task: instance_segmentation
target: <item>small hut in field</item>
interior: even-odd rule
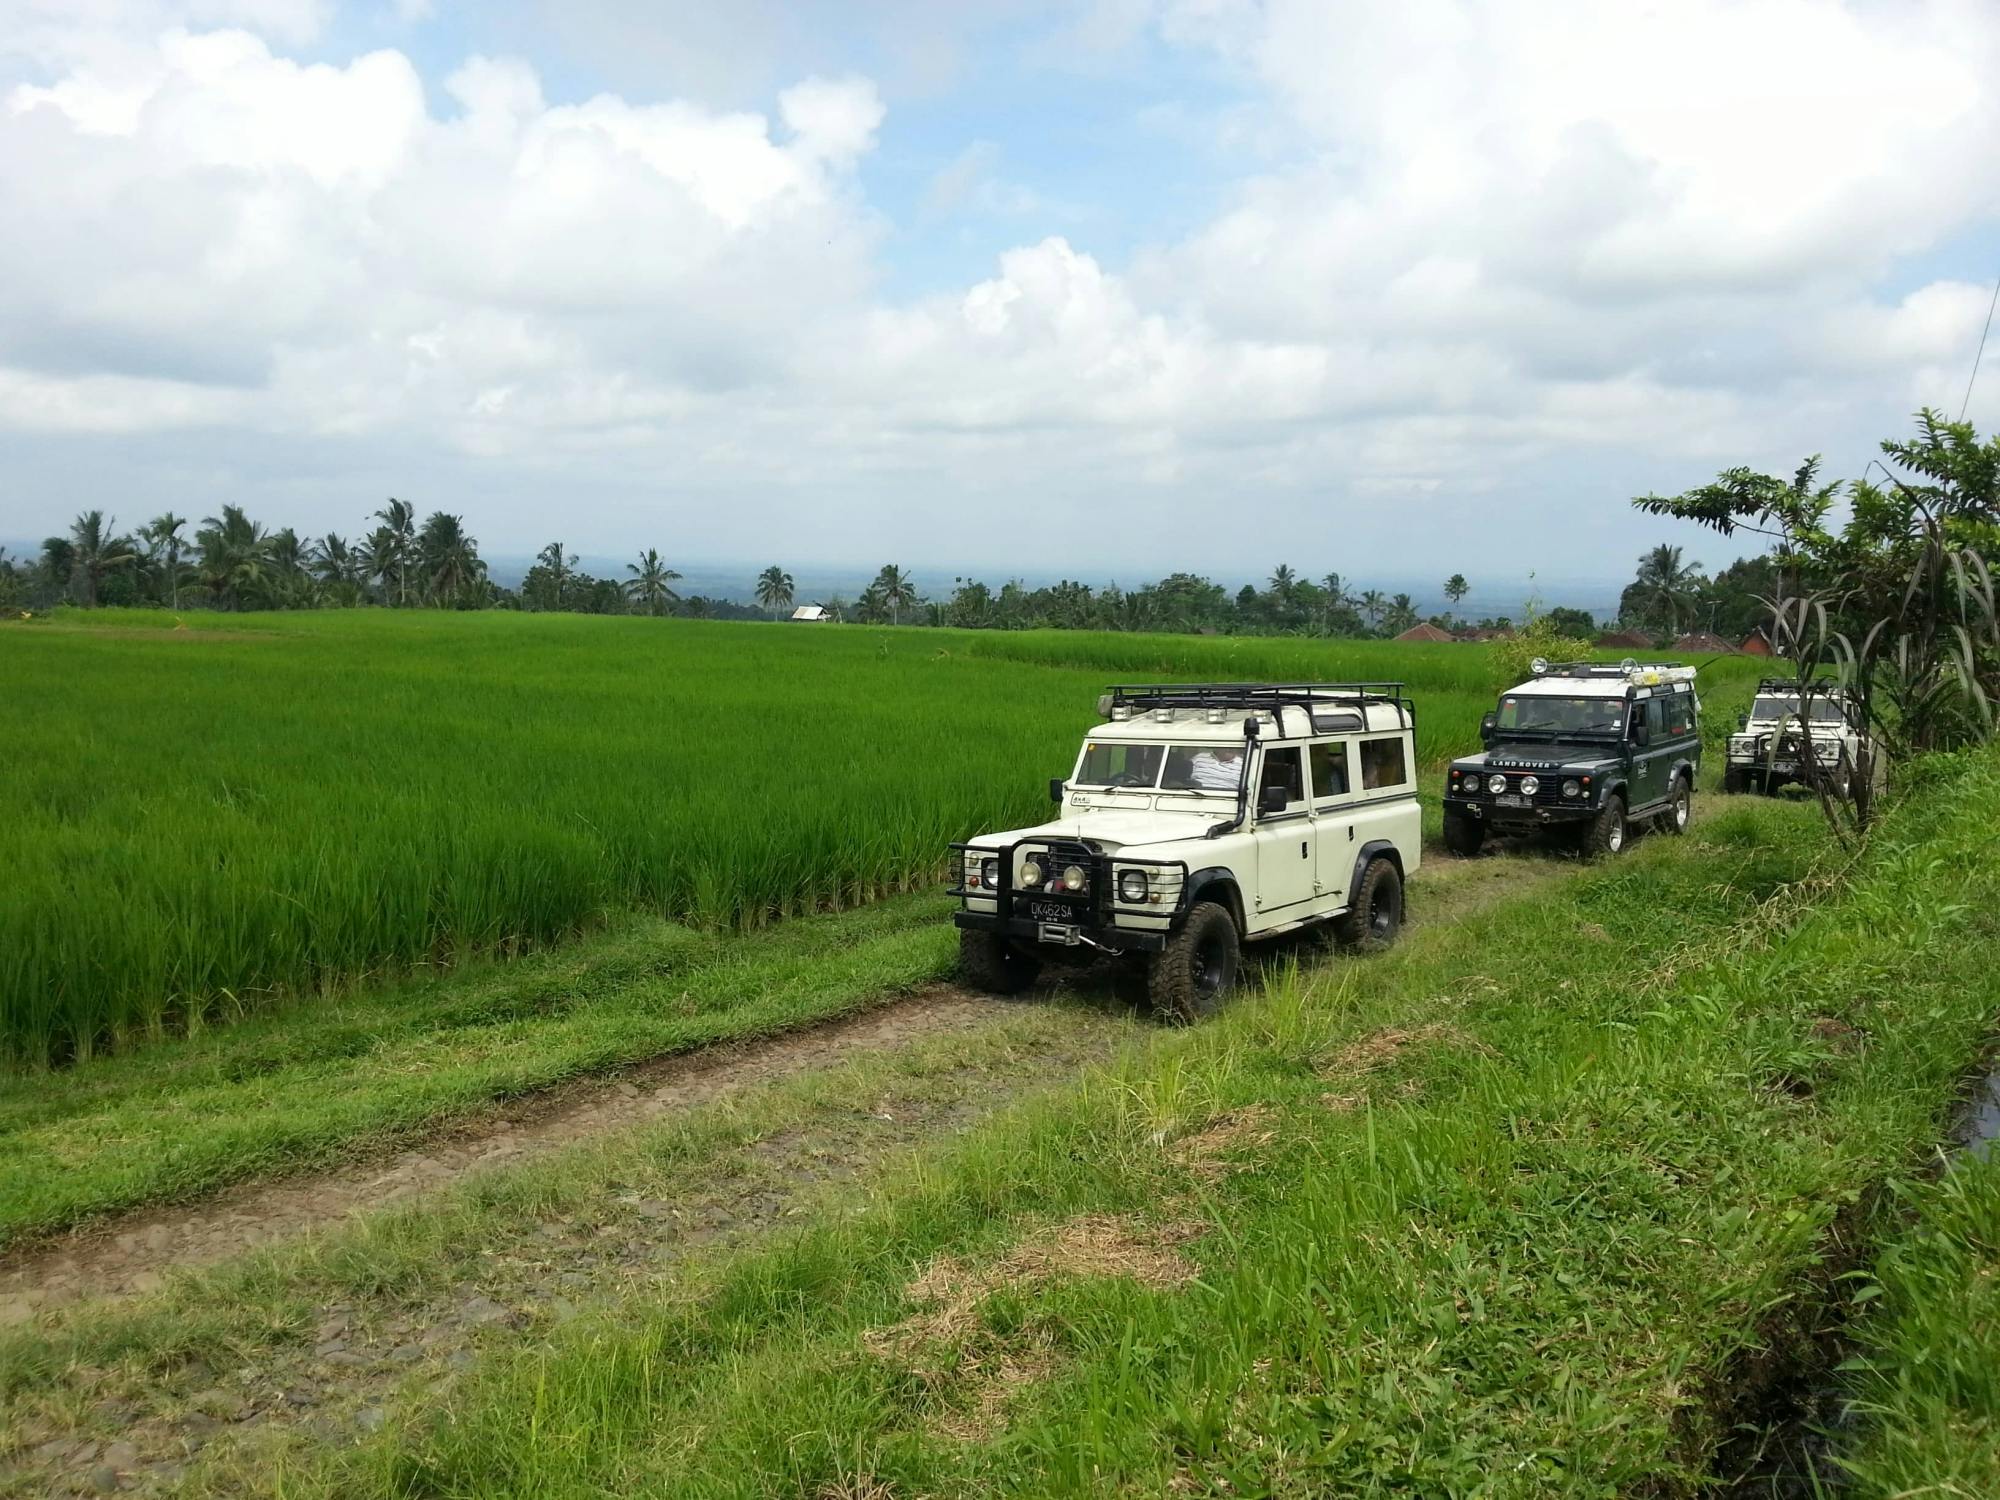
[[[1737,648],[1731,643],[1712,632],[1703,631],[1684,634],[1673,642],[1670,649],[1682,653],[1708,655],[1736,654]]]
[[[796,607],[790,617],[793,622],[831,623],[834,617],[830,611],[820,604],[810,604]]]
[[[1422,622],[1395,636],[1394,640],[1400,642],[1452,642],[1455,638],[1450,633],[1429,622]]]
[[[1744,654],[1769,657],[1775,654],[1769,638],[1760,627],[1752,631],[1737,648]]]

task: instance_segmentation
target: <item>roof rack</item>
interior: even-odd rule
[[[1818,677],[1802,681],[1796,677],[1790,678],[1767,677],[1760,680],[1756,691],[1760,693],[1773,692],[1798,694],[1803,688],[1814,692],[1845,691],[1845,685],[1836,677]]]
[[[1628,657],[1617,663],[1590,661],[1551,663],[1538,658],[1530,667],[1534,678],[1566,677],[1593,680],[1651,683],[1693,680],[1698,670],[1677,661],[1643,662]]]
[[[1402,681],[1373,682],[1269,684],[1239,683],[1113,685],[1099,703],[1100,713],[1110,718],[1118,708],[1129,711],[1191,709],[1217,712],[1244,711],[1269,715],[1281,738],[1286,737],[1283,710],[1290,707],[1304,711],[1310,724],[1314,708],[1341,707],[1364,710],[1372,704],[1396,708],[1401,728],[1415,728],[1415,706]]]

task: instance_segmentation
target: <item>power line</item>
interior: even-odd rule
[[[1996,277],[1996,282],[1993,297],[1989,303],[1989,309],[1968,383],[1966,394],[1961,406],[1959,421],[1963,422],[1983,356],[1983,350],[1993,321],[1995,305],[2000,305],[2000,277]]]

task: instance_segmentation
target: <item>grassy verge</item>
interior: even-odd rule
[[[2000,1495],[2000,1154],[1962,1159],[1940,1176],[1905,1184],[1894,1205],[1905,1216],[1856,1293],[1866,1310],[1852,1322],[1852,1425],[1836,1437],[1836,1461],[1852,1476],[1847,1492],[1859,1497],[1890,1496],[1980,1497]]]
[[[1699,1487],[1746,1374],[1825,1291],[1824,1258],[1855,1206],[1939,1132],[1952,1081],[1979,1047],[1993,1006],[1993,913],[1961,896],[2000,875],[2000,766],[1982,760],[1898,815],[1856,870],[1800,889],[1811,810],[1760,803],[1733,806],[1689,840],[1652,839],[1628,861],[1472,916],[1385,960],[1295,975],[1209,1029],[1163,1041],[1124,1071],[973,1138],[914,1175],[873,1214],[817,1225],[777,1248],[728,1261],[678,1295],[643,1297],[490,1356],[445,1402],[416,1400],[360,1450],[323,1455],[284,1477],[288,1493],[412,1495],[810,1494],[1303,1493],[1623,1494]]]
[[[232,1181],[304,1168],[415,1136],[493,1102],[638,1059],[834,1018],[946,971],[955,953],[941,896],[895,898],[851,913],[801,919],[749,935],[706,935],[658,921],[636,921],[572,947],[503,964],[479,964],[326,1000],[67,1070],[0,1080],[0,1246],[138,1203],[196,1195]]]

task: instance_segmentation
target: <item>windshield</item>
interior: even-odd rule
[[[1796,695],[1760,695],[1755,699],[1751,717],[1761,720],[1792,716],[1799,714],[1800,700]],[[1812,699],[1811,720],[1816,723],[1844,723],[1842,707],[1838,701],[1817,696]]]
[[[1244,749],[1240,743],[1173,746],[1119,742],[1087,742],[1073,784],[1117,788],[1163,789],[1170,791],[1213,791],[1235,793],[1243,781]]]
[[[1150,788],[1156,783],[1165,747],[1160,745],[1134,744],[1119,742],[1087,742],[1074,782],[1089,786]]]
[[[1625,720],[1626,706],[1622,698],[1525,695],[1508,695],[1499,700],[1498,725],[1504,731],[1562,733],[1615,733],[1621,730]]]

